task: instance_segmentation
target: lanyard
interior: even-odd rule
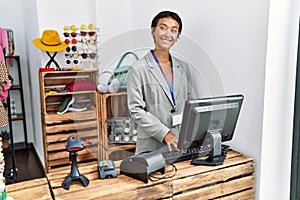
[[[164,77],[164,78],[166,81],[171,95],[174,106],[176,109],[176,101],[174,95],[173,89],[174,83],[174,76],[172,72],[172,88],[170,85],[164,73],[163,72],[162,68],[153,50],[151,52],[154,58],[162,73]],[[173,72],[173,68],[172,66],[172,70]]]

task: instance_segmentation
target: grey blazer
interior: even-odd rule
[[[138,126],[138,136],[136,148],[136,153],[146,152],[155,150],[166,151],[167,147],[163,140],[167,133],[171,131],[177,138],[180,126],[172,126],[172,115],[175,115],[171,111],[174,107],[172,99],[168,85],[164,77],[151,52],[150,52],[129,67],[127,78],[128,106],[131,117]],[[191,86],[191,76],[188,64],[171,55],[174,79],[173,87],[176,104],[176,114],[182,114],[183,112],[185,101],[189,99],[195,99],[195,93]]]

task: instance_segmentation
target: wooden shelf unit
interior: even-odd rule
[[[76,135],[80,137],[85,147],[83,150],[78,152],[77,161],[82,162],[98,160],[100,151],[99,138],[100,129],[99,120],[99,102],[96,87],[94,90],[59,93],[52,94],[47,92],[56,89],[63,89],[67,84],[71,84],[76,82],[85,81],[98,85],[98,69],[87,69],[82,71],[59,71],[39,72],[40,92],[41,109],[42,127],[44,147],[44,155],[46,172],[47,171],[52,168],[69,165],[69,152],[66,151],[65,144],[67,138],[72,135]],[[69,111],[63,114],[55,114],[61,102],[68,95],[75,97],[75,102],[79,103],[83,106],[87,107],[87,110],[79,112]]]
[[[127,105],[127,92],[120,92],[118,93],[99,93],[99,97],[101,104],[100,112],[101,126],[102,131],[101,138],[102,152],[100,152],[100,156],[101,160],[121,160],[129,156],[134,154],[135,148],[135,144],[111,144],[109,139],[108,126],[107,119],[113,117],[130,117]]]

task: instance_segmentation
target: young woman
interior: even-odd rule
[[[170,54],[171,47],[177,42],[182,30],[182,23],[181,19],[176,13],[169,11],[162,11],[153,18],[151,26],[151,33],[154,40],[155,48],[149,52],[142,58],[131,66],[129,69],[127,80],[128,104],[131,117],[138,126],[138,136],[136,148],[136,153],[148,152],[157,150],[164,151],[177,149],[178,136],[184,105],[186,100],[195,98],[195,94],[191,86],[191,76],[188,64]]]

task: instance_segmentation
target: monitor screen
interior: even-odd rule
[[[197,147],[202,146],[207,133],[219,133],[221,136],[221,142],[229,141],[232,140],[239,115],[244,97],[240,94],[236,95],[218,97],[206,98],[194,100],[190,100],[186,101],[184,109],[182,122],[179,134],[178,145],[178,149],[185,149],[193,147]]]

